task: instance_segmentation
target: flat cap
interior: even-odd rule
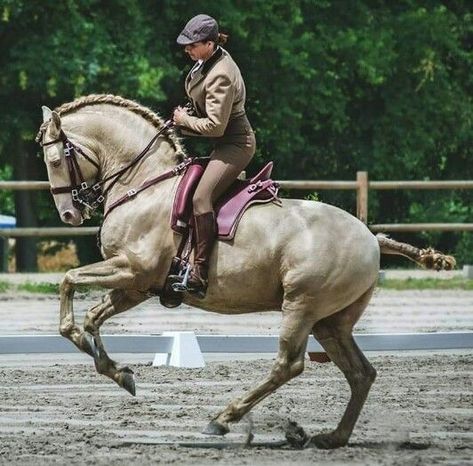
[[[212,40],[216,41],[218,38],[218,25],[216,19],[204,14],[199,14],[191,19],[184,27],[177,39],[177,43],[180,45],[186,45],[205,40]]]

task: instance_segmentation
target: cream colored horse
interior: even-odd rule
[[[344,374],[351,388],[351,399],[336,430],[312,437],[312,443],[322,448],[333,448],[347,444],[376,373],[353,340],[352,330],[368,303],[376,285],[381,252],[404,255],[420,263],[431,263],[437,267],[452,266],[454,259],[373,235],[363,223],[339,208],[319,202],[283,199],[281,206],[274,204],[251,207],[241,220],[234,241],[217,243],[212,254],[207,297],[203,301],[186,294],[183,302],[210,311],[229,314],[279,310],[282,318],[279,351],[270,375],[259,385],[240,398],[233,401],[210,422],[205,432],[215,434],[228,433],[228,423],[237,421],[254,406],[282,385],[303,371],[306,345],[311,334],[319,341],[330,358]],[[135,389],[132,371],[127,367],[120,367],[108,357],[98,331],[105,320],[148,299],[150,290],[161,290],[180,239],[169,227],[170,213],[179,177],[173,177],[153,186],[114,210],[106,219],[101,232],[103,261],[68,271],[60,286],[60,333],[94,358],[97,371],[109,377],[134,395]],[[62,131],[96,163],[99,169],[80,155],[77,159],[87,180],[103,179],[134,158],[164,123],[154,113],[134,102],[115,96],[91,95],[59,107],[55,112],[43,107],[43,124],[39,135],[44,143],[55,141]],[[158,138],[145,158],[118,181],[106,196],[105,209],[132,188],[137,188],[146,180],[173,167],[183,159],[183,152],[178,139],[171,134]],[[111,290],[100,303],[88,310],[82,329],[74,320],[73,297],[75,289],[82,285],[102,286]],[[43,147],[51,187],[70,185],[61,141]],[[53,196],[62,221],[76,226],[82,223],[82,214],[73,204],[70,192]]]

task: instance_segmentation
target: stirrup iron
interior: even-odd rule
[[[173,291],[178,292],[184,292],[188,290],[188,289],[187,285],[191,269],[191,264],[187,263],[185,267],[180,269],[180,270],[178,274],[178,278],[182,277],[182,281],[180,282],[173,283],[172,286]]]

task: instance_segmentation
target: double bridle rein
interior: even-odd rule
[[[172,120],[168,120],[141,152],[126,165],[105,178],[90,185],[86,182],[77,159],[78,153],[82,156],[90,163],[100,170],[99,164],[89,156],[79,147],[70,141],[62,129],[61,130],[58,138],[52,141],[45,142],[39,141],[39,144],[43,147],[62,142],[66,162],[70,180],[70,185],[66,186],[56,187],[51,186],[50,190],[53,195],[67,193],[71,193],[73,204],[82,212],[86,209],[94,211],[105,201],[105,197],[110,190],[123,174],[136,165],[149,151],[157,139],[167,130],[173,126]],[[113,203],[104,214],[104,219],[110,212],[113,209],[146,188],[162,180],[181,173],[187,166],[190,162],[186,161],[161,175],[146,182],[138,188],[129,190],[125,195]],[[103,186],[110,181],[109,185],[103,190]]]

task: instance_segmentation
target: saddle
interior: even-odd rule
[[[218,239],[228,241],[233,239],[239,222],[244,213],[251,205],[267,203],[274,201],[280,202],[277,196],[279,185],[270,178],[274,162],[269,162],[259,173],[250,179],[244,180],[236,180],[225,194],[216,202],[215,209],[218,235]],[[206,162],[197,162],[191,164],[187,169],[179,184],[174,201],[171,219],[171,229],[180,234],[185,234],[192,221],[192,198],[205,169]]]
[[[205,169],[208,159],[194,159],[187,167],[176,191],[171,217],[171,229],[183,236],[177,254],[173,259],[164,287],[160,295],[160,301],[162,305],[171,308],[179,306],[182,302],[182,292],[186,290],[185,284],[190,272],[189,258],[192,248],[192,236],[193,217],[192,198]],[[229,189],[216,203],[214,208],[216,216],[217,230],[218,240],[231,241],[234,237],[239,223],[245,211],[252,205],[273,202],[280,203],[278,196],[279,185],[269,178],[274,164],[270,161],[259,173],[250,179],[244,180],[236,180]],[[175,277],[179,277],[180,283],[171,282]]]

